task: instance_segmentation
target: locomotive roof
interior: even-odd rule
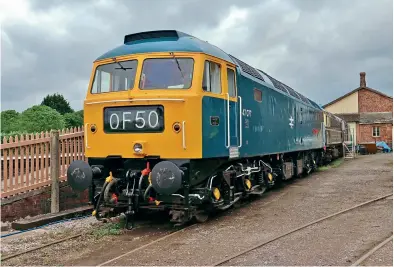
[[[217,47],[188,34],[179,31],[171,30],[166,30],[162,31],[158,31],[144,32],[126,35],[124,38],[124,44],[113,49],[100,56],[97,60],[125,55],[134,54],[158,52],[196,52],[205,53],[224,60],[235,63],[229,56],[229,55]]]
[[[254,79],[259,83],[263,82],[265,84],[289,96],[297,99],[319,110],[324,110],[320,106],[285,84],[277,80],[261,70],[253,68],[246,63],[224,52],[224,51],[217,47],[188,34],[174,30],[161,30],[157,31],[142,32],[126,35],[123,44],[107,52],[96,59],[97,60],[126,55],[134,54],[158,52],[195,52],[204,53],[233,63],[238,66],[242,74]]]

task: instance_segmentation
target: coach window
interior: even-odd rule
[[[228,88],[228,92],[230,97],[236,97],[236,88],[235,73],[233,69],[227,68],[227,76]]]
[[[222,92],[221,87],[221,69],[219,64],[213,62],[207,61],[205,61],[204,71],[203,78],[203,82],[202,86],[204,91],[219,94]]]

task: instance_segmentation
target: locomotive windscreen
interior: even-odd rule
[[[151,58],[144,60],[140,81],[139,88],[144,89],[187,89],[191,87],[193,74],[194,60],[191,58]]]
[[[133,88],[136,74],[137,64],[137,60],[131,60],[125,61],[101,65],[97,67],[94,78],[93,84],[90,92],[94,94],[99,93],[104,93],[120,91],[124,91]]]

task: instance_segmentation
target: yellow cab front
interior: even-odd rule
[[[103,158],[114,156],[120,156],[124,158],[142,158],[146,157],[175,158],[201,158],[201,153],[201,118],[201,85],[203,70],[203,55],[194,53],[173,53],[165,52],[125,56],[97,61],[94,64],[87,95],[84,103],[85,153],[86,157]]]

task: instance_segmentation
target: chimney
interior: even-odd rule
[[[366,87],[366,78],[365,80],[366,73],[364,72],[360,72],[360,87]]]

